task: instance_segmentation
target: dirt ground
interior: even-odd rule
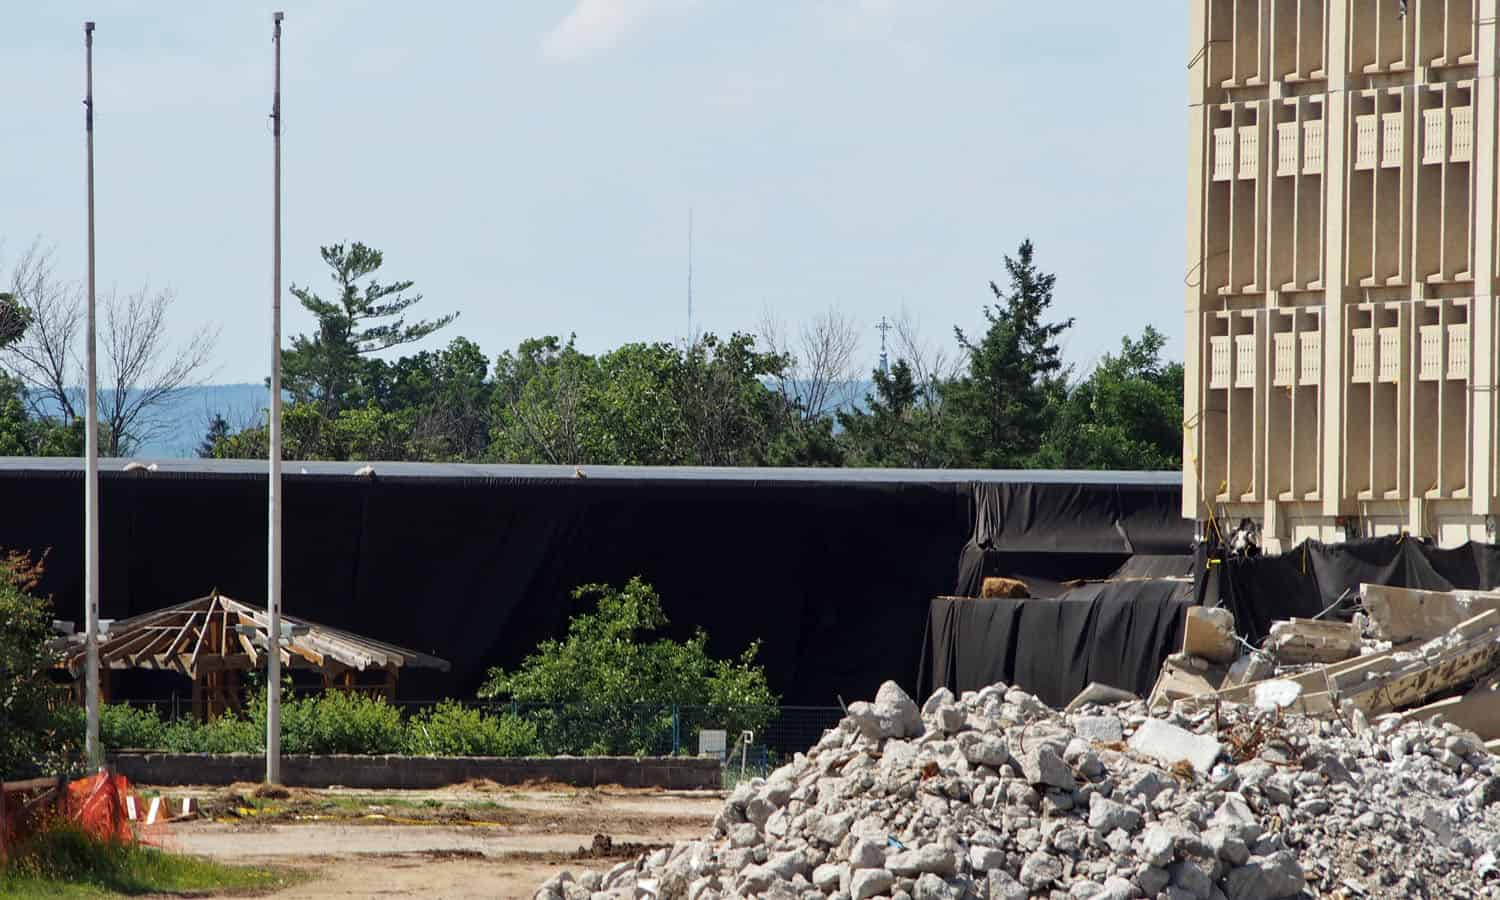
[[[482,782],[435,791],[292,790],[276,796],[258,796],[250,784],[229,789],[162,788],[159,792],[171,799],[192,795],[201,802],[204,818],[172,824],[162,840],[167,849],[210,857],[227,863],[284,866],[303,870],[311,876],[305,884],[271,895],[286,900],[337,897],[529,898],[540,881],[561,870],[605,870],[647,848],[701,835],[709,826],[722,798],[716,793],[609,788],[583,789],[551,785],[510,789]]]

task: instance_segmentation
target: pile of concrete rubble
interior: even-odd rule
[[[598,873],[551,878],[535,895],[540,900],[753,897],[923,900],[1032,897],[1266,900],[1287,897],[1500,897],[1500,774],[1465,706],[1431,707],[1431,697],[1487,678],[1500,654],[1500,609],[1475,612],[1424,598],[1415,616],[1410,598],[1365,594],[1365,618],[1349,624],[1297,623],[1275,629],[1267,650],[1229,656],[1221,642],[1202,656],[1211,632],[1234,628],[1218,611],[1195,612],[1187,630],[1185,654],[1173,659],[1148,702],[1093,685],[1061,712],[1025,692],[999,684],[957,698],[943,688],[919,708],[894,682],[883,685],[873,703],[854,703],[838,726],[769,777],[741,784],[731,793],[709,834]],[[1291,661],[1337,656],[1334,662]]]
[[[1240,703],[1344,721],[1355,728],[1396,717],[1405,721],[1428,721],[1438,717],[1469,730],[1500,752],[1500,609],[1500,594],[1483,592],[1443,592],[1363,585],[1351,621],[1296,619],[1274,622],[1261,648],[1252,648],[1236,636],[1234,618],[1227,609],[1192,608],[1187,615],[1182,652],[1167,659],[1149,702],[1157,710],[1185,701],[1198,709],[1207,704]]]

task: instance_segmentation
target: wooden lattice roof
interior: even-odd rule
[[[175,671],[194,679],[201,672],[257,669],[262,666],[268,628],[267,612],[216,593],[205,597],[113,623],[99,644],[100,666],[115,669],[141,668]],[[382,670],[391,672],[407,666],[448,671],[449,663],[441,658],[283,614],[282,621],[292,631],[281,651],[282,663],[290,668],[316,669],[330,676],[352,671]],[[86,652],[80,634],[60,641],[63,657],[60,663],[76,676],[83,672]]]

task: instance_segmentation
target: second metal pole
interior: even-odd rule
[[[92,84],[92,53],[94,22],[84,22],[86,50],[87,218],[86,414],[85,446],[86,470],[84,487],[85,509],[85,561],[86,729],[85,750],[89,765],[96,769],[104,764],[99,734],[100,699],[99,642],[99,481],[96,338],[93,103]]]
[[[267,677],[266,782],[280,784],[280,633],[282,521],[281,496],[281,338],[281,168],[280,151],[281,125],[281,25],[284,14],[278,11],[273,14],[273,41],[275,48],[275,81],[272,117],[274,149],[272,356],[271,361],[269,428],[269,504]]]

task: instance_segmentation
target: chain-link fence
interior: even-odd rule
[[[715,751],[734,774],[763,775],[818,741],[825,730],[836,726],[843,713],[839,707],[813,706],[741,707],[692,705],[594,706],[525,703],[506,701],[469,700],[462,704],[495,715],[510,715],[536,726],[538,751],[545,755],[618,755],[633,756],[700,755],[703,732],[723,732],[722,749]],[[192,716],[191,697],[175,696],[164,698],[127,700],[130,706],[153,709],[164,722]],[[436,700],[400,700],[395,704],[405,717],[436,704]]]

